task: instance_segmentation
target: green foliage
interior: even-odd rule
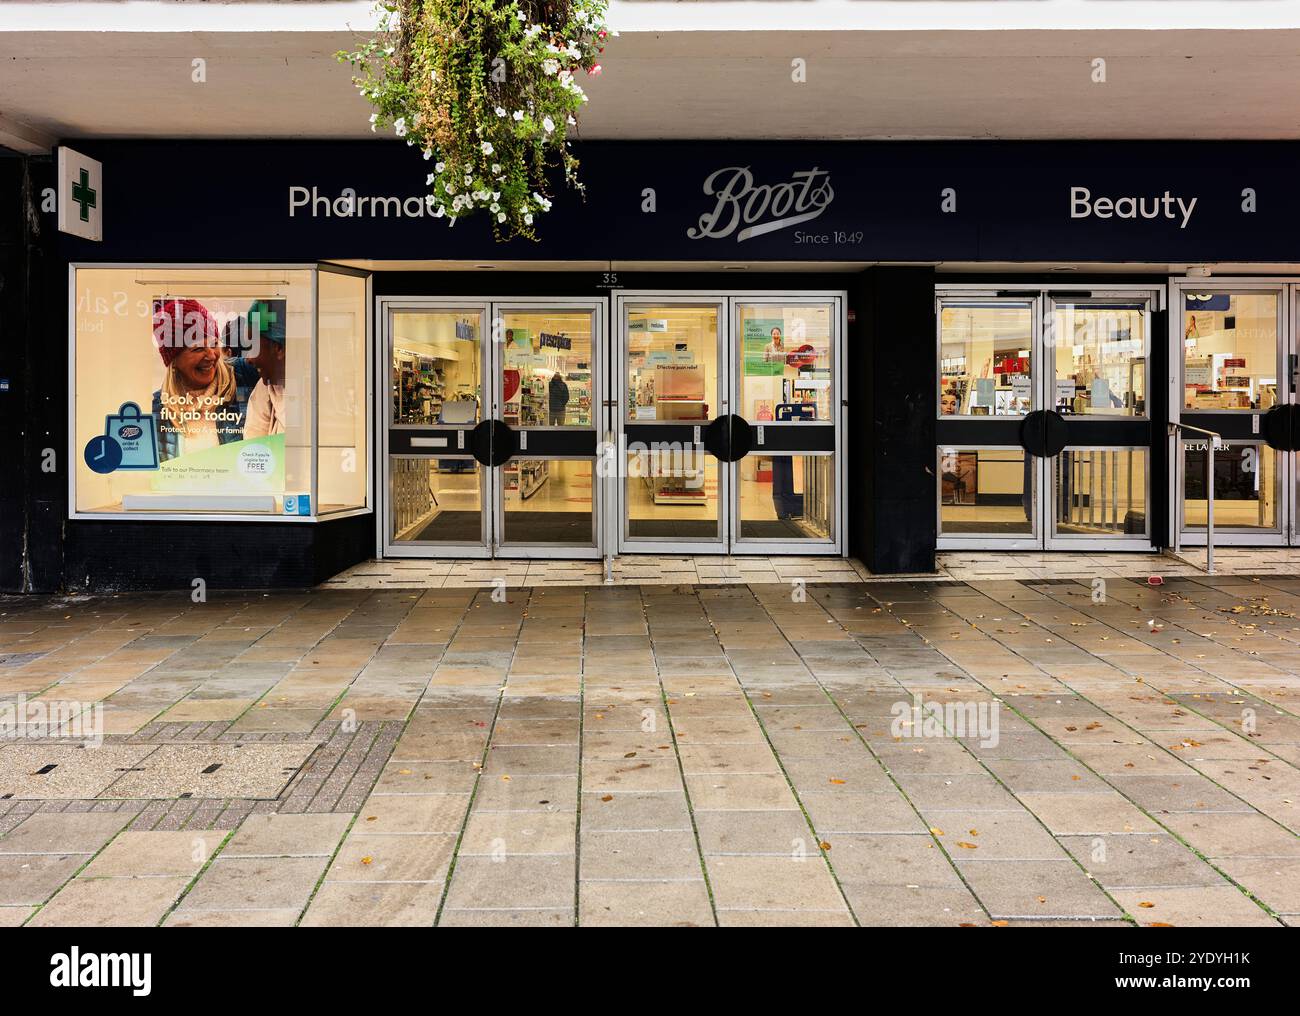
[[[566,138],[587,98],[578,76],[600,73],[599,55],[610,32],[605,26],[606,0],[383,0],[378,33],[357,51],[337,54],[357,71],[354,81],[375,110],[371,117],[372,130],[389,129],[423,152],[433,171],[427,177],[429,212],[452,222],[477,210],[489,214],[498,240],[522,235],[536,240],[535,218],[551,207],[546,178],[548,168],[562,165],[567,183],[581,192],[577,163]]]

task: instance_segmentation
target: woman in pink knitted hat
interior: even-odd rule
[[[153,339],[166,370],[161,388],[153,393],[153,412],[157,427],[160,460],[164,461],[242,439],[248,394],[257,377],[254,369],[225,357],[219,326],[204,305],[193,299],[171,299],[154,302]],[[241,372],[251,374],[253,379],[240,376]]]

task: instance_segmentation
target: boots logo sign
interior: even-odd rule
[[[737,243],[816,219],[829,207],[834,197],[829,172],[816,167],[791,173],[790,180],[774,184],[756,184],[748,166],[722,168],[709,175],[704,182],[703,191],[715,201],[712,210],[701,215],[696,226],[688,228],[687,234],[690,239],[723,239],[734,234]]]

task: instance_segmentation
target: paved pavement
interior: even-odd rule
[[[898,576],[873,576],[858,560],[832,556],[701,555],[636,555],[615,556],[608,562],[541,559],[452,560],[444,558],[370,560],[347,569],[322,584],[326,589],[447,588],[484,587],[503,582],[510,587],[573,585],[680,585],[787,584],[796,578],[811,583],[898,581]],[[1206,551],[1192,547],[1181,553],[981,551],[942,552],[937,555],[935,573],[911,575],[907,579],[978,581],[994,579],[1195,576],[1206,572]],[[1300,572],[1300,548],[1217,547],[1214,568],[1219,575],[1290,576]]]
[[[545,587],[526,589],[329,589],[289,594],[218,594],[197,605],[184,593],[80,599],[0,599],[0,782],[0,925],[875,925],[1300,924],[1300,577],[1178,577],[1157,588],[1132,578],[1073,579]],[[38,708],[54,716],[58,731],[40,730]],[[82,747],[86,733],[103,732],[100,747]]]

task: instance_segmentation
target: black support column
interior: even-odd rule
[[[855,278],[849,289],[850,322],[848,326],[846,394],[848,401],[848,531],[850,553],[861,560],[871,572],[883,574],[934,571],[936,529],[935,429],[937,356],[934,311],[935,272],[930,268],[879,268],[869,269]]]
[[[66,303],[53,266],[53,214],[42,212],[43,188],[49,187],[52,173],[50,159],[0,153],[0,428],[4,449],[0,456],[0,591],[52,591],[59,588],[62,565],[61,537],[66,498]]]

